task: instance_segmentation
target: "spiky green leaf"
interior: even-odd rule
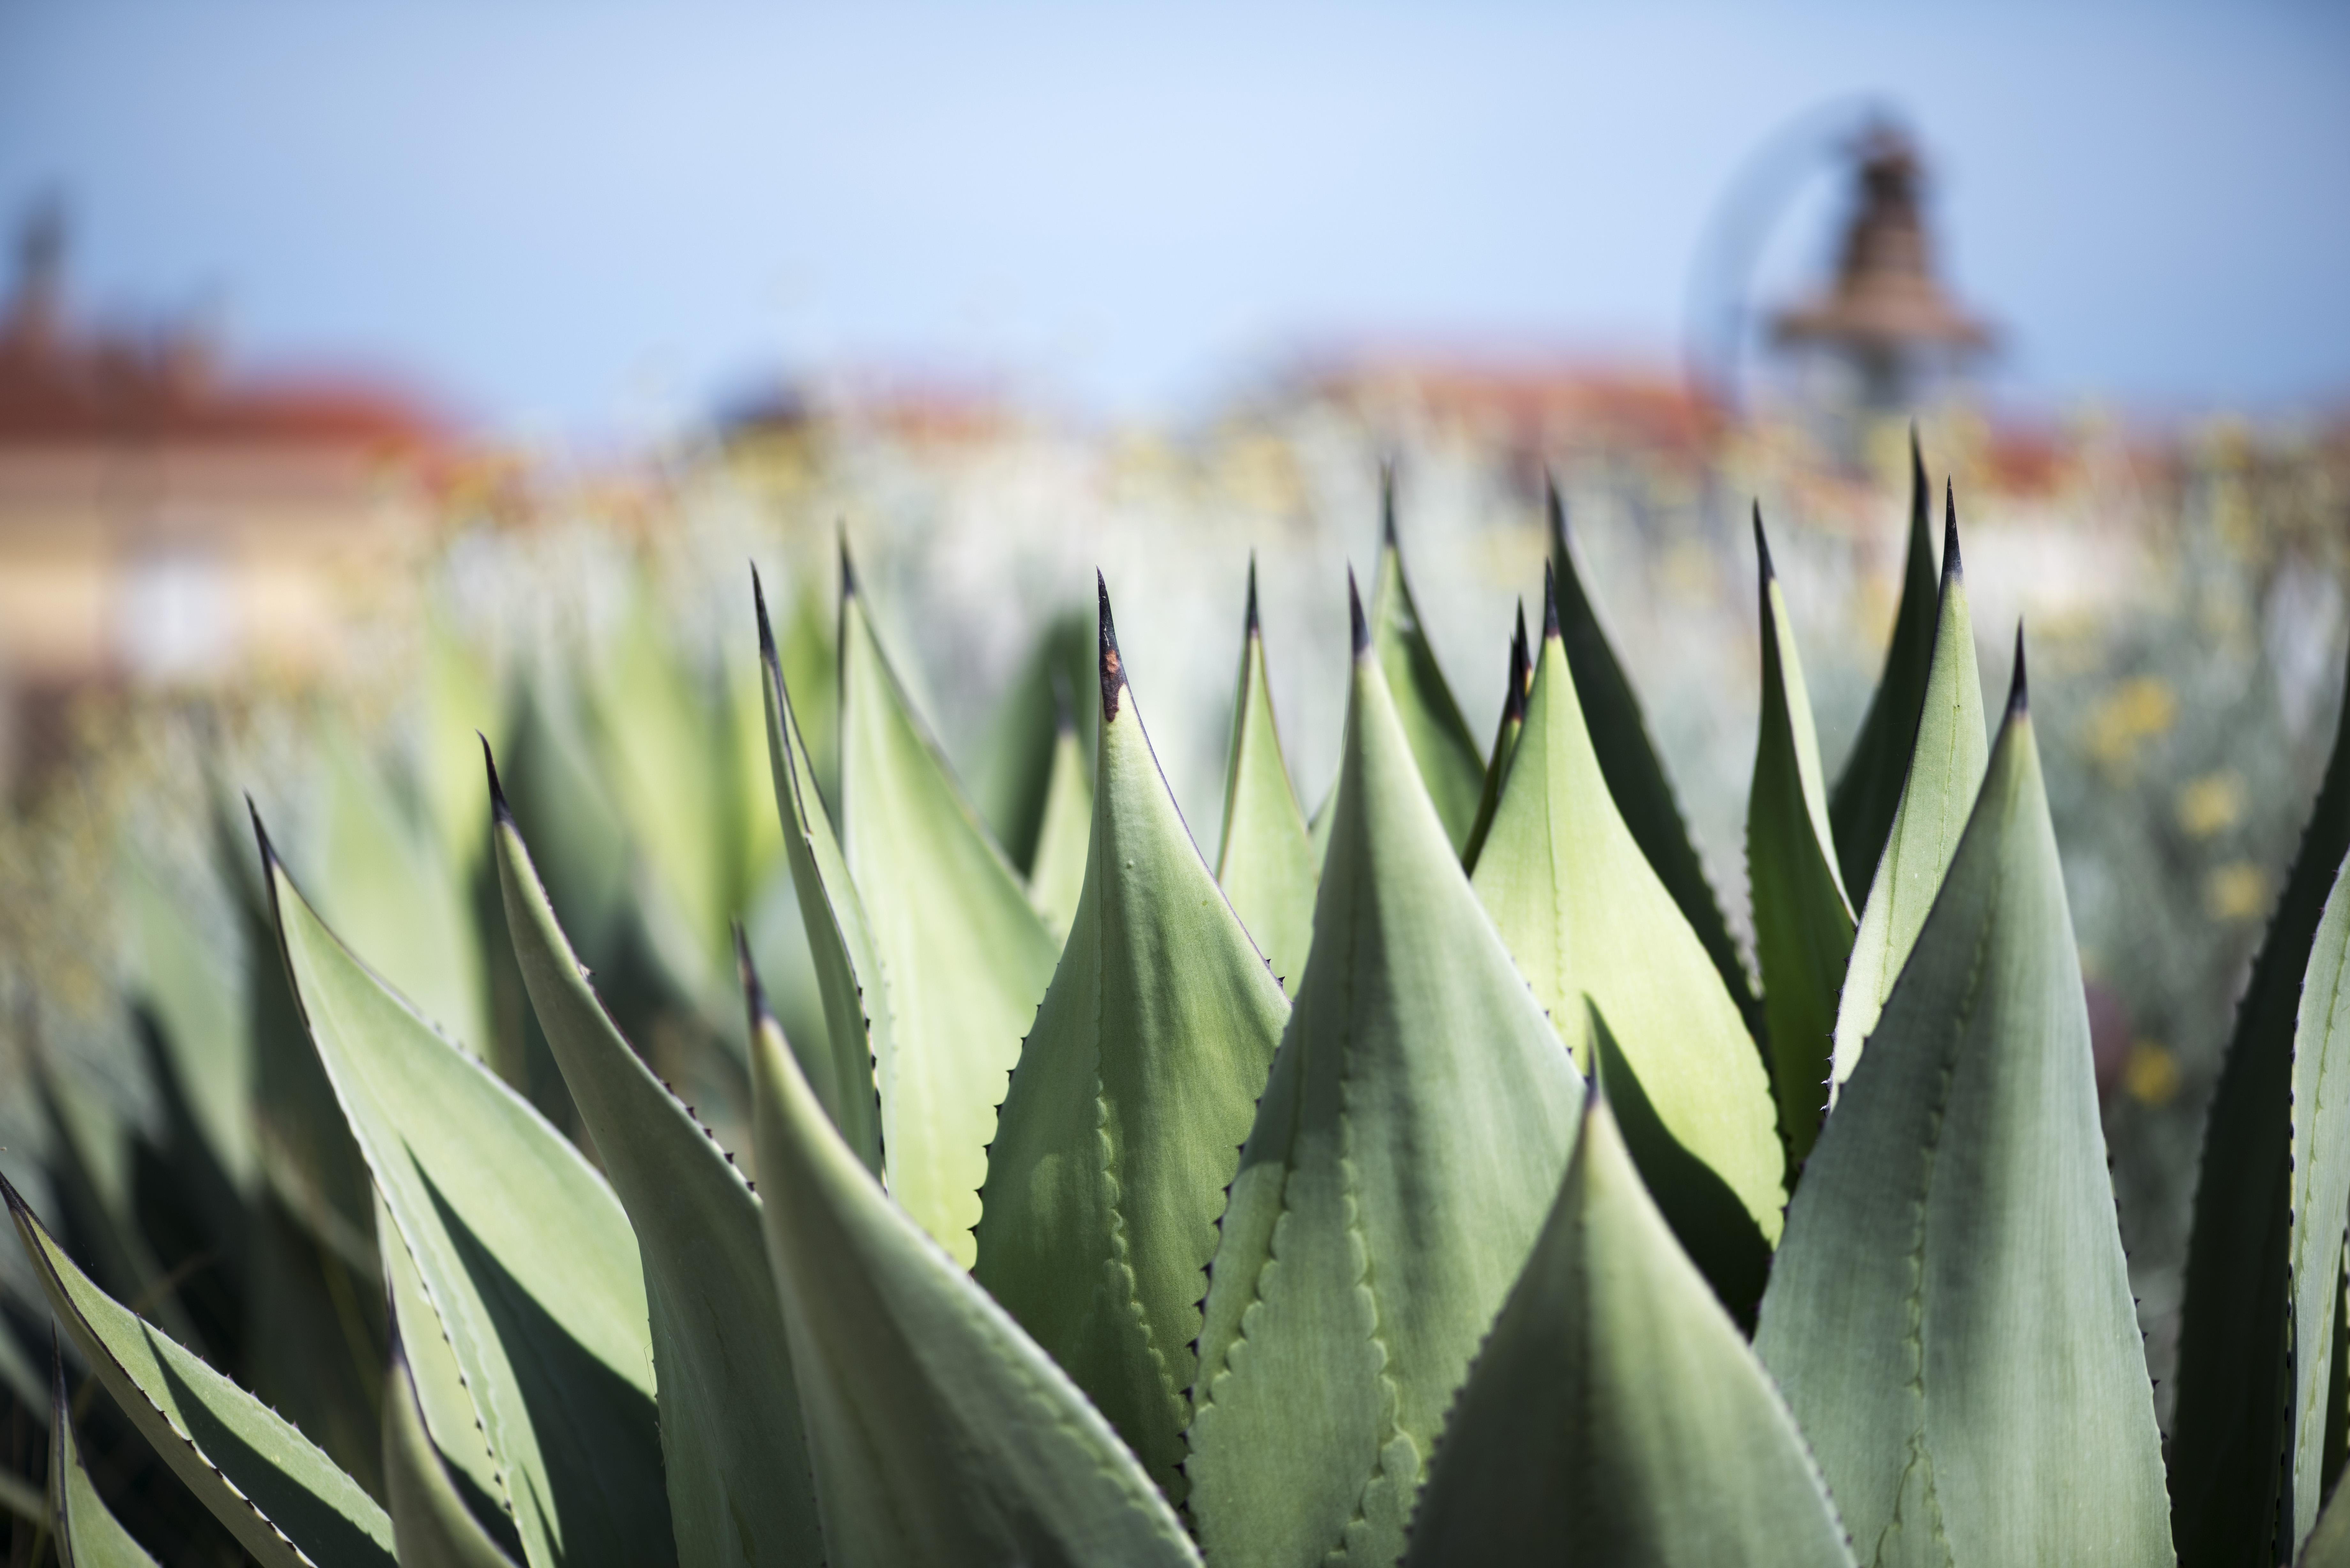
[[[1210,1276],[1190,1445],[1191,1508],[1210,1556],[1231,1567],[1320,1563],[1327,1552],[1356,1563],[1392,1563],[1446,1412],[1553,1199],[1578,1119],[1582,1083],[1462,875],[1452,843],[1425,791],[1357,605],[1351,700],[1330,849],[1316,903],[1313,952],[1240,1161]]]
[[[1028,883],[1029,898],[1055,940],[1066,940],[1084,887],[1094,807],[1092,764],[1085,751],[1063,691],[1061,722],[1056,729],[1048,785]]]
[[[1810,1158],[1764,1297],[1755,1345],[1807,1435],[1863,1563],[1970,1568],[2022,1563],[2169,1564],[2159,1434],[2106,1170],[2082,981],[2018,656],[2017,693],[1948,877],[1857,1069],[1847,1082]]]
[[[798,1419],[798,1396],[760,1231],[758,1200],[727,1156],[685,1105],[657,1080],[607,1016],[562,932],[493,772],[494,842],[508,926],[530,998],[614,1191],[628,1212],[642,1261],[671,1513],[680,1564],[792,1563],[814,1560],[824,1552]]]
[[[1930,493],[1914,423],[1909,433],[1912,483],[1908,533],[1899,598],[1883,670],[1858,732],[1831,792],[1828,807],[1840,869],[1846,888],[1866,889],[1876,873],[1898,806],[1926,699],[1938,617],[1939,591],[1930,526]]]
[[[1756,939],[1780,1121],[1792,1168],[1807,1156],[1825,1111],[1837,1006],[1856,925],[1848,896],[1838,871],[1810,701],[1783,592],[1773,571],[1758,504],[1754,517],[1761,586],[1762,713],[1747,820],[1747,851]]]
[[[2296,1552],[2315,1524],[2326,1480],[2325,1428],[2337,1376],[2334,1362],[2343,1295],[2345,1222],[2350,1219],[2350,986],[2345,986],[2345,961],[2350,960],[2350,884],[2338,873],[2313,945],[2301,997],[2293,1047],[2292,1107],[2292,1188],[2288,1242],[2293,1380],[2286,1478],[2292,1511],[2280,1521]]]
[[[1070,692],[1083,692],[1090,679],[1093,638],[1083,609],[1074,607],[1051,618],[1000,699],[975,746],[970,775],[970,796],[1017,872],[1033,878],[1048,804],[1059,743],[1059,723]],[[1081,705],[1076,714],[1079,761],[1090,762],[1093,738],[1090,711]]]
[[[1876,867],[1856,933],[1835,1019],[1833,1078],[1839,1086],[1850,1077],[1938,894],[1983,781],[1988,753],[1985,716],[1952,501],[1946,520],[1940,597],[1925,704],[1898,805],[1882,857]]]
[[[473,1516],[428,1430],[416,1389],[395,1334],[392,1359],[384,1382],[382,1448],[388,1504],[401,1568],[512,1568],[512,1558]]]
[[[1699,939],[1754,1039],[1761,1040],[1766,1025],[1752,983],[1731,936],[1651,739],[1638,701],[1610,644],[1584,583],[1568,532],[1564,504],[1554,483],[1547,491],[1551,539],[1550,565],[1557,584],[1558,613],[1566,653],[1600,770],[1624,824]]]
[[[378,1195],[377,1232],[381,1251],[387,1304],[387,1336],[400,1354],[421,1420],[449,1480],[478,1520],[499,1533],[503,1549],[518,1557],[521,1551],[504,1478],[484,1438],[481,1416],[467,1388],[439,1311],[426,1293],[413,1257]],[[380,1412],[377,1444],[382,1445]]]
[[[1287,992],[1295,993],[1310,944],[1314,895],[1320,862],[1284,763],[1274,712],[1258,618],[1254,558],[1251,559],[1242,655],[1236,682],[1216,878],[1226,898]]]
[[[1472,885],[1517,966],[1579,1064],[1593,1060],[1586,996],[1604,1014],[1666,1133],[1656,1145],[1634,1147],[1640,1158],[1696,1162],[1711,1179],[1674,1179],[1666,1212],[1732,1314],[1750,1319],[1782,1220],[1784,1160],[1768,1076],[1735,1003],[1677,903],[1641,852],[1605,784],[1549,592],[1523,727]]]
[[[18,1234],[37,1272],[51,1308],[99,1381],[167,1464],[265,1568],[392,1568],[390,1521],[373,1501],[302,1434],[196,1356],[107,1295],[70,1260],[11,1186],[0,1179]]]
[[[99,1494],[82,1460],[68,1403],[62,1355],[53,1349],[47,1522],[55,1534],[60,1568],[153,1568],[154,1560],[120,1523]]]
[[[1122,670],[1106,590],[1102,593],[1097,793],[1084,889],[1067,945],[1013,1077],[991,1153],[973,1274],[1091,1397],[1170,1497],[1180,1503],[1203,1273],[1217,1243],[1217,1220],[1289,1008],[1267,965],[1211,877],[1170,794]]]
[[[1398,540],[1393,472],[1389,469],[1382,479],[1383,533],[1370,616],[1371,635],[1392,699],[1392,706],[1430,798],[1458,855],[1473,827],[1485,774],[1485,761],[1446,680],[1421,619],[1404,567]]]
[[[816,1490],[833,1568],[958,1568],[972,1563],[1197,1565],[1198,1555],[1149,1477],[1066,1376],[906,1212],[887,1198],[824,1113],[760,1002],[753,980],[751,1047],[757,1160],[766,1189],[763,1211],[767,1246],[799,1381]]]
[[[842,708],[840,836],[884,978],[881,1002],[891,1014],[886,1054],[876,1054],[890,1193],[966,1267],[976,1254],[972,1236],[998,1105],[1059,952],[1005,857],[974,813],[882,652],[865,603],[845,565],[841,617]]]
[[[804,1073],[846,1138],[870,1171],[882,1170],[881,1109],[875,1086],[875,1064],[893,1055],[887,1044],[890,1019],[878,956],[859,897],[847,871],[783,673],[765,605],[754,574],[754,600],[760,633],[770,768],[794,888],[826,1016],[821,1052],[815,1042],[794,1043]]]
[[[2191,1564],[2273,1562],[2288,1407],[2288,1220],[2293,1196],[2292,1106],[2296,1015],[2328,893],[2350,848],[2350,680],[2346,682],[2332,753],[2302,842],[2242,998],[2206,1127],[2186,1271],[2169,1469],[2174,1530],[2183,1560]]]
[[[658,1437],[644,1281],[635,1237],[619,1200],[577,1150],[505,1084],[432,1030],[338,940],[296,888],[264,841],[283,953],[312,1039],[391,1217],[443,1324],[504,1476],[526,1558],[536,1568],[670,1563],[674,1554]]]
[[[1410,1565],[1513,1564],[1563,1558],[1613,1564],[1730,1563],[1810,1568],[1853,1563],[1843,1528],[1795,1424],[1776,1389],[1651,1200],[1604,1098],[1593,1096],[1555,1204],[1452,1413],[1410,1532]]]

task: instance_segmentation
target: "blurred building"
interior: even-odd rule
[[[106,682],[201,680],[260,666],[313,667],[330,657],[348,606],[380,589],[382,566],[420,541],[430,525],[421,484],[447,428],[427,406],[389,384],[355,377],[254,379],[225,374],[210,340],[197,330],[117,331],[77,321],[67,300],[63,222],[54,206],[36,211],[22,231],[14,286],[0,317],[0,774],[10,773],[56,744],[56,716],[75,691]]]

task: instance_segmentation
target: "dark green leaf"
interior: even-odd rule
[[[1370,617],[1372,640],[1392,696],[1392,705],[1430,796],[1457,853],[1465,844],[1473,826],[1485,774],[1485,762],[1451,691],[1421,621],[1401,559],[1397,533],[1393,473],[1390,468],[1382,477],[1383,534]]]
[[[1352,693],[1330,849],[1316,903],[1313,951],[1235,1178],[1211,1272],[1190,1441],[1191,1507],[1210,1555],[1229,1567],[1320,1563],[1327,1552],[1357,1563],[1391,1564],[1402,1550],[1404,1524],[1450,1405],[1555,1196],[1579,1116],[1582,1083],[1462,875],[1451,840],[1430,801],[1357,603]]]
[[[53,1349],[48,1493],[48,1521],[56,1535],[60,1568],[153,1568],[154,1561],[118,1521],[99,1495],[82,1461],[71,1417],[61,1354]]]
[[[1523,724],[1526,699],[1533,680],[1523,601],[1519,603],[1510,653],[1508,677],[1494,742],[1490,753],[1477,815],[1462,853],[1463,868],[1472,874],[1491,827],[1508,765]]]
[[[1027,887],[1031,900],[1053,938],[1065,940],[1084,887],[1093,815],[1093,768],[1067,711],[1066,692],[1062,702],[1065,721],[1057,730],[1045,806]]]
[[[1180,1502],[1202,1273],[1217,1243],[1217,1220],[1288,1009],[1265,961],[1217,888],[1169,791],[1123,674],[1105,589],[1101,607],[1098,750],[1091,851],[1069,940],[1014,1072],[990,1156],[974,1275],[1090,1397],[1172,1500]]]
[[[1845,1085],[1796,1190],[1763,1303],[1754,1347],[1783,1389],[1865,1563],[2001,1568],[2022,1563],[2169,1564],[2160,1441],[2106,1161],[2082,981],[2018,654],[2017,693],[1947,878],[1856,1070]]]

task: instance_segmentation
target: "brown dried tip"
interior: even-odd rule
[[[511,827],[515,826],[514,817],[503,789],[490,744],[485,736],[476,731],[484,753],[494,824]]]
[[[2023,625],[2020,616],[2016,631],[2012,678],[2005,712],[2010,718],[2028,713],[2029,703]]]
[[[1954,485],[1946,478],[1946,522],[1942,568],[1944,581],[1962,580],[1963,575],[1955,515]]]
[[[1544,622],[1543,637],[1545,642],[1560,639],[1562,635],[1559,618],[1555,566],[1547,560],[1544,565]]]
[[[1126,684],[1106,582],[1097,568],[1099,670],[1102,720],[1106,723],[1115,720],[1118,710],[1120,694]]]
[[[763,585],[754,562],[751,566],[760,649],[763,660],[773,663],[775,659],[775,648],[769,614],[764,597]]]
[[[1358,658],[1368,652],[1371,646],[1370,634],[1353,570],[1349,566],[1347,576],[1352,649],[1355,656]]]
[[[1775,572],[1764,529],[1758,498],[1752,505],[1752,527],[1757,549],[1760,573],[1765,586],[1775,578]]]

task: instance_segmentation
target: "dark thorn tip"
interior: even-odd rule
[[[1106,723],[1116,719],[1119,706],[1119,694],[1126,683],[1110,602],[1104,576],[1097,567],[1097,575],[1098,607],[1099,677],[1102,720]]]
[[[2029,713],[2029,697],[2023,621],[2019,616],[2015,637],[2013,671],[2006,711],[2010,718]]]
[[[1370,649],[1371,639],[1354,572],[1350,565],[1347,571],[1348,597],[1352,651],[1358,659]]]
[[[265,871],[265,881],[268,880],[270,874],[282,865],[264,825],[255,802],[249,791],[244,796]]]
[[[1775,579],[1775,570],[1767,540],[1758,497],[1752,504],[1752,526],[1757,550],[1761,575],[1766,584]]]
[[[1254,639],[1260,635],[1259,605],[1255,552],[1252,550],[1249,557],[1244,622],[1244,638]]]
[[[1555,566],[1553,562],[1545,561],[1543,620],[1543,638],[1545,642],[1561,639]]]
[[[1527,635],[1527,626],[1523,600],[1522,596],[1517,599],[1513,640],[1522,652],[1527,652],[1530,659],[1530,647]]]
[[[1398,547],[1395,483],[1396,462],[1391,454],[1380,460],[1380,481],[1383,545],[1391,548]]]
[[[1946,516],[1944,546],[1943,575],[1946,580],[1963,580],[1963,571],[1955,514],[1954,485],[1946,478]]]
[[[769,613],[764,596],[763,584],[756,566],[754,562],[751,566],[760,650],[763,661],[775,662],[776,651]]]
[[[748,946],[746,933],[740,919],[732,922],[732,932],[737,962],[739,981],[743,990],[750,1030],[754,1035],[769,1011],[763,986]]]
[[[1524,637],[1522,616],[1521,622],[1511,642],[1508,683],[1505,691],[1503,709],[1504,719],[1523,722],[1530,673],[1530,658]]]
[[[485,764],[494,823],[509,827],[515,826],[513,814],[504,792],[490,743],[483,733],[477,730],[477,737],[481,742]]]
[[[860,591],[858,580],[850,552],[844,521],[840,527],[838,538],[838,550],[840,567],[840,591],[843,600],[858,598]]]

